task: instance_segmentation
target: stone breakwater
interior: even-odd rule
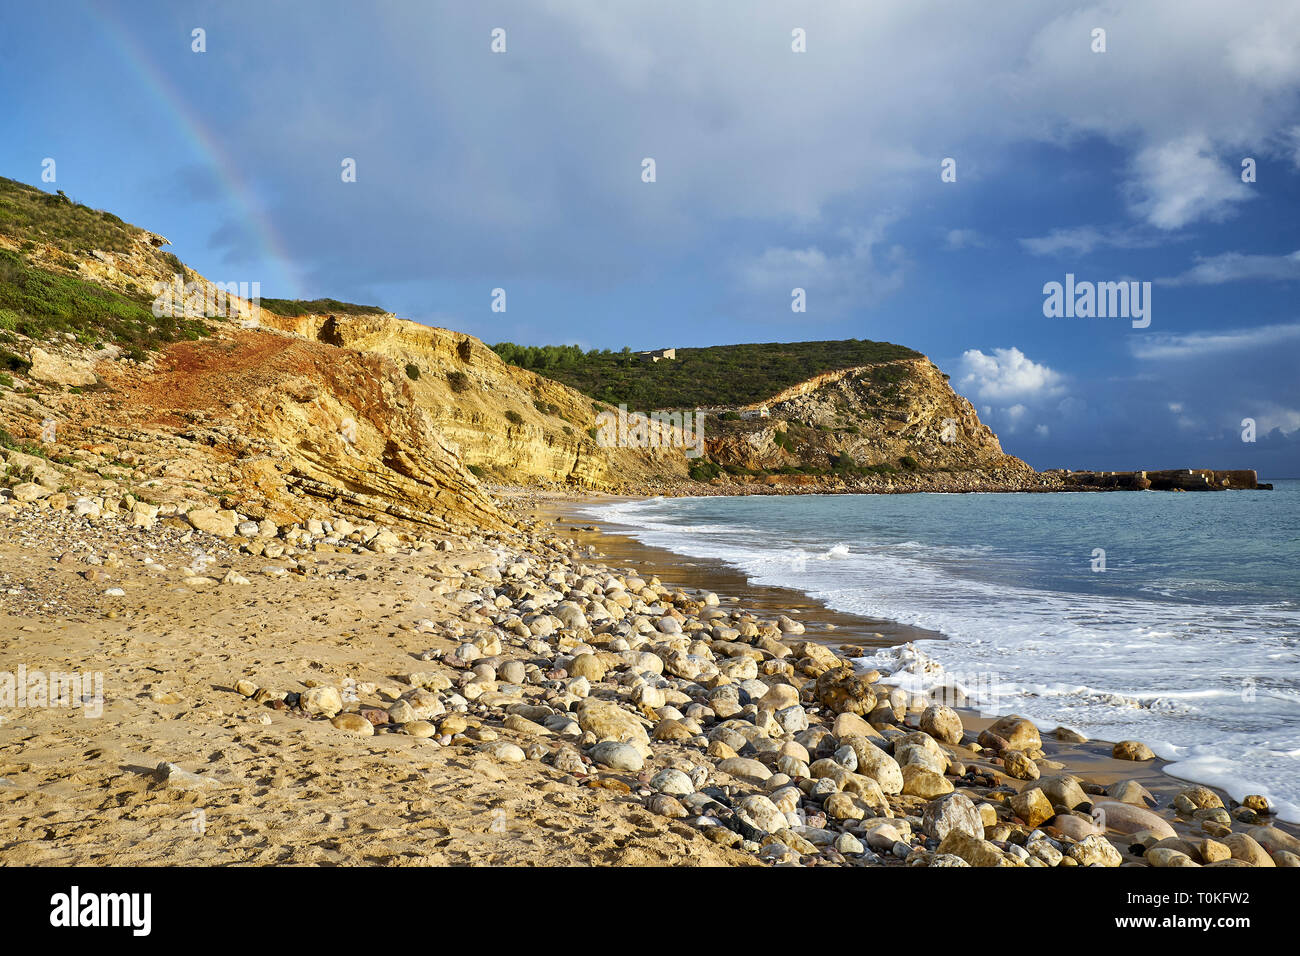
[[[881,684],[878,672],[858,673],[845,657],[857,648],[836,648],[810,636],[795,615],[758,615],[714,593],[672,587],[630,569],[605,566],[589,551],[547,528],[431,539],[426,530],[344,517],[284,527],[236,513],[162,514],[138,503],[73,496],[0,504],[8,547],[50,553],[51,574],[77,575],[55,598],[37,575],[26,583],[6,574],[4,611],[39,616],[127,615],[152,592],[135,578],[141,567],[166,586],[170,599],[190,603],[217,595],[219,605],[268,603],[310,621],[295,641],[319,640],[316,629],[370,612],[349,604],[347,584],[365,581],[400,599],[384,613],[383,642],[410,665],[394,673],[393,656],[359,650],[354,630],[340,631],[338,656],[314,661],[281,654],[274,668],[253,656],[250,633],[223,644],[224,681],[203,679],[211,711],[185,710],[187,692],[150,685],[145,702],[199,723],[205,753],[216,735],[231,750],[261,727],[299,741],[290,764],[327,777],[358,755],[382,754],[390,774],[367,783],[365,803],[384,806],[420,772],[439,782],[419,795],[418,806],[446,813],[472,781],[488,834],[531,825],[520,840],[566,852],[601,819],[639,821],[645,843],[673,847],[673,852],[636,860],[794,865],[987,866],[1300,866],[1300,840],[1272,824],[1262,797],[1234,805],[1208,787],[1188,786],[1163,805],[1135,778],[1102,785],[1048,755],[1052,746],[1083,741],[1065,727],[1045,736],[1027,719],[1009,714],[976,733],[952,707]],[[179,793],[218,814],[233,808],[219,797],[238,777],[161,755],[147,788],[113,804],[150,804],[149,816]],[[309,605],[276,589],[313,577],[328,585],[329,603]],[[323,796],[304,781],[298,813],[325,799],[324,820],[338,817],[348,790]],[[244,814],[268,796],[279,769],[254,783],[237,803]],[[397,588],[415,575],[433,611],[420,616]],[[1141,763],[1154,757],[1140,742],[1115,744],[1113,758]],[[539,793],[574,811],[558,823],[530,800]],[[22,768],[40,759],[38,734],[24,740]],[[244,857],[232,846],[211,851],[205,862]],[[418,825],[390,813],[383,834]],[[143,639],[127,635],[122,654]],[[594,862],[628,862],[593,853]]]

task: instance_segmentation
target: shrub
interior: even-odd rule
[[[447,373],[447,378],[449,385],[454,392],[461,393],[468,391],[471,386],[469,378],[462,372],[458,370],[454,370]]]
[[[420,379],[420,370],[418,366],[413,363],[407,363],[405,366],[405,371],[408,378],[414,381]]]
[[[899,461],[903,468],[909,471],[914,471],[918,470],[920,466],[916,459],[909,455],[906,455],[901,457]]]
[[[188,276],[188,272],[179,257],[169,251],[161,254],[163,259],[173,271],[174,275],[178,275],[183,278]]]
[[[289,317],[295,317],[311,314],[328,314],[332,313],[386,315],[386,310],[376,306],[354,304],[328,298],[313,300],[293,300],[273,298],[260,298],[260,306],[276,314]]]
[[[523,417],[515,410],[506,410],[505,417],[509,423],[517,426],[523,424]]]
[[[485,477],[485,471],[481,466],[470,464],[467,467],[470,472],[477,478],[482,479]]]
[[[728,464],[723,467],[727,474],[735,476],[752,476],[759,473],[754,470],[742,465],[734,464]]]
[[[41,341],[63,333],[70,333],[81,343],[112,342],[143,355],[144,351],[181,338],[196,338],[209,333],[202,321],[154,316],[145,298],[127,296],[73,276],[53,273],[27,265],[16,253],[0,250],[0,309],[19,333]]]
[[[689,465],[689,476],[691,480],[703,483],[717,478],[721,472],[721,468],[715,463],[702,458]]]
[[[8,370],[22,373],[26,373],[31,367],[31,363],[20,356],[10,353],[6,351],[0,350],[0,366]]]

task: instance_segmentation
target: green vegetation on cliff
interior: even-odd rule
[[[313,300],[293,300],[273,298],[260,298],[259,303],[260,307],[279,315],[290,317],[296,317],[312,314],[318,315],[332,313],[385,315],[387,310],[376,306],[352,304],[328,298]]]
[[[48,243],[70,254],[88,254],[94,250],[124,252],[129,250],[133,240],[141,230],[128,224],[112,213],[95,209],[73,201],[61,191],[50,193],[23,183],[0,177],[0,232],[35,243]]]
[[[201,321],[153,316],[148,299],[130,297],[73,276],[55,273],[29,266],[14,252],[0,249],[0,341],[12,342],[18,334],[39,341],[46,341],[61,333],[71,333],[82,345],[117,344],[131,357],[142,358],[144,352],[178,339],[195,339],[209,334]]]
[[[833,341],[752,344],[676,349],[676,358],[655,362],[626,348],[619,352],[604,350],[583,351],[579,346],[522,346],[507,341],[490,346],[505,361],[551,378],[610,404],[626,403],[630,408],[640,410],[752,404],[821,373],[875,363],[921,357],[919,352],[894,344],[853,339]]]

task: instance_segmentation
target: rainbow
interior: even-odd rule
[[[169,76],[161,70],[127,28],[116,22],[92,0],[88,0],[86,6],[91,18],[102,27],[102,35],[188,141],[191,147],[217,175],[225,194],[256,240],[261,260],[275,269],[281,287],[289,289],[289,298],[303,298],[302,290],[284,243],[236,164],[198,115],[188,105],[183,95]],[[264,287],[272,287],[272,282],[262,282]]]

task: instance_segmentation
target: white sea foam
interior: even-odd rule
[[[870,544],[805,534],[796,543],[770,531],[719,521],[717,511],[696,528],[682,518],[675,501],[625,502],[592,510],[599,519],[629,526],[639,540],[698,558],[718,559],[742,570],[754,583],[796,587],[836,609],[940,632],[947,638],[882,650],[859,660],[882,671],[886,680],[919,692],[953,682],[986,713],[1023,713],[1048,731],[1062,723],[1102,740],[1140,739],[1171,764],[1172,775],[1224,788],[1237,800],[1252,792],[1267,796],[1283,819],[1300,823],[1300,691],[1294,682],[1300,669],[1300,616],[1293,606],[1268,602],[1233,602],[1234,587],[1199,581],[1161,581],[1156,587],[1131,585],[1125,593],[1070,592],[1017,583],[1035,581],[1035,567],[1000,554],[996,581],[962,573],[962,568],[991,561],[992,548],[971,544],[929,545],[916,541]],[[1179,598],[1194,591],[1202,599],[1196,602]]]

